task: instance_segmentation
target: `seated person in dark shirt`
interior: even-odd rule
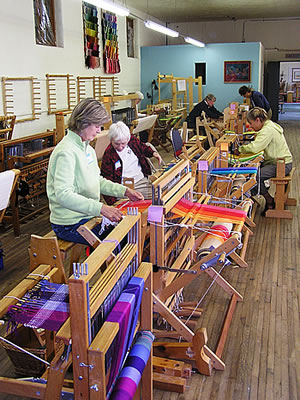
[[[190,113],[186,120],[188,124],[188,128],[195,129],[196,127],[196,119],[197,117],[201,117],[202,111],[204,111],[207,117],[213,119],[218,119],[224,115],[214,107],[215,100],[216,102],[216,98],[213,94],[209,94],[205,97],[206,98],[196,105]]]

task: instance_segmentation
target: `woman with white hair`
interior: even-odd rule
[[[134,178],[134,187],[138,192],[142,193],[145,199],[151,198],[151,186],[148,180],[148,177],[151,173],[151,168],[146,158],[155,157],[161,164],[161,158],[159,154],[143,143],[137,138],[131,134],[129,128],[121,121],[110,126],[108,135],[111,143],[106,149],[102,159],[101,168],[101,173],[103,177],[117,183],[122,183],[123,178]],[[116,197],[108,196],[104,196],[104,197],[108,205],[114,204],[117,199]]]

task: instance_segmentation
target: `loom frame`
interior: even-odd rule
[[[218,254],[231,254],[239,245],[238,235],[234,235],[213,251],[201,261],[192,264],[193,258],[183,268],[196,273],[192,275],[188,273],[176,274],[171,272],[172,268],[178,271],[189,254],[192,255],[196,245],[191,229],[184,228],[170,247],[172,249],[183,236],[187,235],[186,243],[173,263],[168,265],[170,272],[159,270],[154,273],[153,284],[153,291],[154,310],[174,328],[172,338],[181,336],[188,342],[184,343],[168,344],[164,343],[154,344],[155,349],[159,347],[171,347],[173,351],[154,354],[159,356],[186,359],[189,347],[191,350],[191,358],[195,360],[199,372],[206,375],[211,375],[213,368],[223,370],[225,365],[221,357],[236,303],[244,298],[215,270],[211,267],[202,271],[199,266],[208,261]],[[207,345],[207,333],[205,328],[199,329],[194,333],[172,310],[175,293],[181,290],[197,276],[205,271],[224,291],[228,293],[231,297],[216,351],[214,353]],[[150,260],[154,266],[157,265],[164,266],[171,249],[164,248],[167,238],[164,229],[166,215],[181,198],[186,195],[191,198],[195,180],[189,169],[189,161],[182,160],[153,183],[153,194],[152,203],[164,208],[161,222],[150,224]],[[179,175],[180,176],[173,188],[162,194],[160,190]],[[196,220],[189,216],[182,219],[182,224],[190,223],[193,227]],[[155,330],[156,335],[168,337],[168,333]],[[220,258],[220,264],[224,259]]]

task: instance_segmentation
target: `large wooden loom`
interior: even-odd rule
[[[226,134],[216,141],[216,147],[212,147],[203,154],[201,156],[198,163],[194,168],[194,172],[197,179],[195,188],[196,188],[198,199],[202,193],[208,193],[213,196],[221,198],[234,199],[238,200],[254,186],[256,185],[256,172],[250,173],[243,175],[244,181],[239,184],[241,185],[234,185],[234,180],[238,177],[235,173],[228,174],[227,179],[216,177],[210,174],[214,168],[228,168],[228,162],[230,155],[229,151],[232,144],[236,139],[236,134]],[[261,155],[257,155],[253,159],[249,160],[248,165],[257,170],[263,158]],[[235,169],[241,167],[242,165],[238,158],[236,158],[233,167]]]
[[[235,139],[235,135],[229,134],[224,134],[217,142],[217,147],[212,147],[201,156],[197,167],[194,171],[197,181],[195,186],[198,200],[204,193],[212,197],[209,201],[217,203],[222,202],[234,205],[250,196],[247,193],[256,185],[256,173],[241,175],[231,174],[226,177],[222,177],[212,176],[209,171],[220,166],[224,167],[228,166],[229,148],[232,143]],[[241,267],[249,266],[245,260],[245,256],[249,239],[253,234],[251,229],[255,227],[253,219],[255,214],[256,206],[252,204],[252,209],[250,217],[247,217],[245,223],[242,227],[243,239],[243,244],[238,253],[234,252],[232,256],[237,264]],[[258,169],[263,157],[258,155],[250,161],[252,167]],[[237,161],[233,166],[238,169],[241,164]]]
[[[198,102],[202,101],[202,78],[200,75],[198,78],[188,77],[189,78],[181,77],[176,77],[172,74],[169,75],[157,73],[158,93],[158,102],[160,103],[165,100],[161,100],[161,85],[167,83],[171,83],[172,87],[172,109],[177,111],[178,107],[177,103],[179,95],[183,96],[183,100],[184,106],[189,104],[189,112],[192,110],[194,102],[193,97],[193,85],[194,83],[198,85]],[[178,82],[183,81],[185,82],[185,89],[181,90],[178,90]],[[187,95],[189,100],[187,102]],[[186,117],[186,110],[185,112],[185,119]],[[186,89],[188,85],[188,90]]]
[[[40,399],[60,399],[62,394],[68,395],[74,395],[74,399],[106,399],[106,385],[109,374],[105,364],[105,357],[119,332],[119,324],[115,322],[105,322],[101,325],[94,322],[94,330],[92,324],[98,311],[106,313],[110,310],[109,303],[117,300],[117,295],[110,295],[117,287],[120,294],[132,275],[145,283],[140,308],[138,323],[132,327],[132,331],[143,330],[152,331],[152,304],[151,300],[152,286],[152,267],[150,263],[140,263],[140,215],[131,215],[125,217],[119,224],[82,264],[77,264],[69,281],[70,317],[56,335],[56,340],[62,341],[65,346],[56,355],[43,376],[44,381],[25,381],[7,378],[0,378],[0,392]],[[142,392],[143,399],[152,400],[152,354],[146,364],[138,390]],[[66,380],[66,373],[72,362],[73,368],[73,381]],[[50,266],[41,265],[36,271],[42,271],[49,275]],[[115,251],[124,238],[126,242],[115,256]],[[6,310],[9,299],[3,299],[4,305],[1,310]],[[99,272],[104,264],[108,265],[99,278]],[[33,284],[23,280],[21,287],[24,292],[24,285]],[[114,354],[118,357],[118,349]]]
[[[16,236],[20,234],[20,223],[28,219],[38,212],[40,212],[49,206],[43,204],[33,208],[31,204],[29,206],[27,201],[33,201],[41,195],[45,193],[46,176],[50,154],[53,150],[57,142],[55,130],[49,130],[44,132],[38,133],[21,138],[0,141],[0,172],[9,169],[20,169],[20,176],[19,180],[27,187],[29,193],[24,193],[25,200],[19,200],[18,207],[13,207],[12,213],[15,221],[14,228]]]
[[[150,221],[150,231],[151,261],[154,267],[153,288],[154,312],[158,313],[175,330],[170,332],[155,330],[156,337],[166,336],[176,338],[180,336],[186,341],[179,343],[154,343],[155,354],[159,356],[184,359],[194,359],[199,372],[207,375],[211,374],[213,368],[223,370],[225,365],[221,358],[230,323],[237,301],[241,301],[242,297],[212,266],[217,265],[222,265],[225,261],[226,256],[233,256],[235,249],[240,246],[239,233],[242,229],[243,223],[238,224],[233,228],[236,233],[200,261],[194,261],[195,239],[192,231],[197,219],[188,215],[176,222],[183,225],[174,232],[164,227],[167,221],[173,222],[172,209],[179,200],[184,197],[191,199],[195,178],[192,177],[189,167],[189,162],[182,160],[153,183],[153,208],[161,211],[161,218],[158,222]],[[182,291],[185,286],[203,272],[204,272],[214,280],[231,298],[216,351],[214,352],[206,346],[207,334],[205,329],[199,329],[194,333],[173,311],[177,294]],[[194,304],[188,304],[186,309],[191,315]],[[249,203],[244,208],[248,211]],[[196,241],[201,244],[201,238]],[[201,269],[205,265],[209,267]],[[181,311],[185,308],[184,303]]]

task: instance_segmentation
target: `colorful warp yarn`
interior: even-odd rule
[[[119,209],[126,215],[127,213],[127,208],[137,208],[139,213],[141,213],[148,209],[152,202],[151,200],[141,200],[143,201],[138,201],[134,202],[130,201],[124,201],[116,206]]]
[[[84,2],[82,3],[83,10],[83,15],[84,37],[84,43],[85,63],[88,68],[94,69],[100,67],[99,47],[98,30],[99,32],[98,25],[98,14],[97,7],[88,3]]]
[[[190,201],[183,198],[173,207],[172,211],[173,213],[182,217],[190,216],[191,218],[195,218],[202,221],[213,221],[226,222],[237,223],[244,222],[247,216],[246,212],[242,210],[234,209],[198,203],[194,203]]]
[[[124,367],[121,372],[117,381],[113,392],[110,399],[113,400],[129,400],[133,399],[137,388],[141,378],[143,372],[151,353],[151,349],[154,339],[154,335],[149,331],[143,331],[136,341],[129,354],[126,360]]]
[[[178,201],[172,210],[172,213],[181,217],[189,216],[194,219],[195,218],[198,220],[212,222],[210,221],[228,222],[237,223],[244,222],[247,216],[246,212],[242,210],[237,209],[233,209],[222,207],[192,202],[183,198]],[[127,211],[127,208],[134,207],[138,208],[138,211],[141,212],[145,210],[152,204],[151,200],[145,200],[143,201],[138,201],[134,202],[128,201],[121,203],[116,207],[120,208],[126,215]]]
[[[241,163],[247,162],[252,160],[259,156],[263,156],[263,151],[255,154],[241,154],[238,156],[230,154],[228,161],[230,164],[234,164],[238,162]]]
[[[213,168],[210,172],[210,174],[215,175],[220,175],[239,174],[252,174],[257,173],[257,168],[249,167],[238,167],[236,168]]]
[[[106,321],[111,322],[115,322],[119,324],[119,331],[115,340],[108,358],[110,359],[110,367],[109,365],[110,373],[107,388],[108,398],[113,388],[127,352],[132,342],[134,333],[136,327],[144,286],[144,280],[133,276],[124,290],[109,315]]]
[[[111,74],[120,72],[119,51],[118,45],[117,24],[117,19],[116,15],[106,12],[102,12],[102,32],[103,48],[104,64],[104,68],[105,72]]]
[[[9,328],[14,329],[19,324],[32,328],[43,328],[52,331],[57,331],[59,329],[69,316],[69,295],[68,286],[64,284],[60,284],[50,283],[46,280],[41,280],[35,287],[28,291],[18,303],[9,307],[7,312],[5,318],[9,323]]]

